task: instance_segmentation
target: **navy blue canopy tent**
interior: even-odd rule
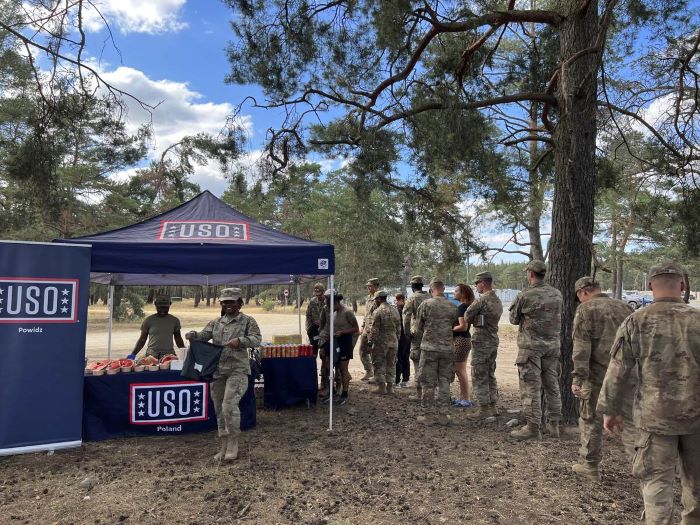
[[[296,284],[300,335],[301,323],[299,303],[299,283],[328,278],[330,290],[334,285],[334,246],[304,239],[272,229],[235,210],[208,191],[204,191],[189,201],[162,214],[130,226],[92,235],[68,239],[57,239],[53,242],[91,244],[91,281],[109,285],[109,306],[111,311],[114,285],[137,285]],[[109,319],[108,353],[111,358],[112,315]],[[333,406],[330,402],[328,427],[332,429]],[[333,316],[330,316],[331,347],[333,344]],[[333,296],[329,306],[333,310]]]
[[[92,245],[91,280],[99,283],[117,285],[156,285],[279,284],[304,282],[328,277],[334,273],[334,246],[296,237],[265,226],[235,210],[208,191],[204,191],[189,201],[160,215],[129,226],[101,233],[69,239],[58,239],[54,242],[88,244]]]

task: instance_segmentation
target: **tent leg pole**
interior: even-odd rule
[[[300,339],[302,338],[302,325],[300,308],[301,304],[300,295],[300,285],[298,282],[296,285],[296,304],[298,315],[298,327],[299,331]]]
[[[108,313],[109,317],[108,322],[108,359],[111,359],[112,331],[113,325],[113,311],[114,289],[114,285],[110,284],[108,291]]]
[[[329,403],[329,431],[333,431],[333,408],[334,384],[334,360],[335,355],[334,340],[334,302],[335,298],[334,281],[334,277],[332,274],[329,278],[330,301],[329,308],[329,370],[330,368],[329,385],[330,396]]]

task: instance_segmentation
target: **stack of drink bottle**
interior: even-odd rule
[[[312,345],[308,344],[280,344],[264,343],[260,350],[262,358],[286,358],[309,357],[314,355]]]

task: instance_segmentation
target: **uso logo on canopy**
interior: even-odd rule
[[[143,425],[206,420],[208,407],[207,384],[202,382],[165,382],[163,383],[143,383],[130,385],[130,423]]]
[[[216,240],[245,241],[249,240],[249,229],[248,224],[235,222],[221,221],[162,221],[160,231],[158,237],[159,240]]]
[[[67,279],[32,277],[0,277],[0,323],[77,323],[77,301],[78,279]]]

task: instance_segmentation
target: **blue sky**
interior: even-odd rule
[[[134,129],[152,118],[154,137],[149,156],[156,159],[165,148],[187,135],[200,132],[219,133],[234,110],[248,95],[263,99],[262,91],[258,87],[224,84],[224,78],[229,70],[225,49],[234,35],[229,24],[234,14],[221,0],[198,1],[188,0],[101,0],[98,4],[114,35],[114,47],[109,43],[103,45],[108,33],[101,20],[92,15],[87,17],[88,50],[109,82],[150,104],[163,103],[150,115],[133,102],[129,102],[128,123]],[[255,161],[264,142],[267,128],[279,125],[282,115],[280,111],[255,109],[248,102],[241,113],[249,134],[248,153],[243,161],[244,166]],[[216,164],[198,166],[192,181],[220,196],[228,185]],[[482,235],[493,246],[501,246],[511,234],[484,228]],[[321,163],[328,168],[340,166],[340,159],[329,159]],[[500,255],[497,260],[519,260],[522,256]],[[128,177],[133,169],[114,176]]]

